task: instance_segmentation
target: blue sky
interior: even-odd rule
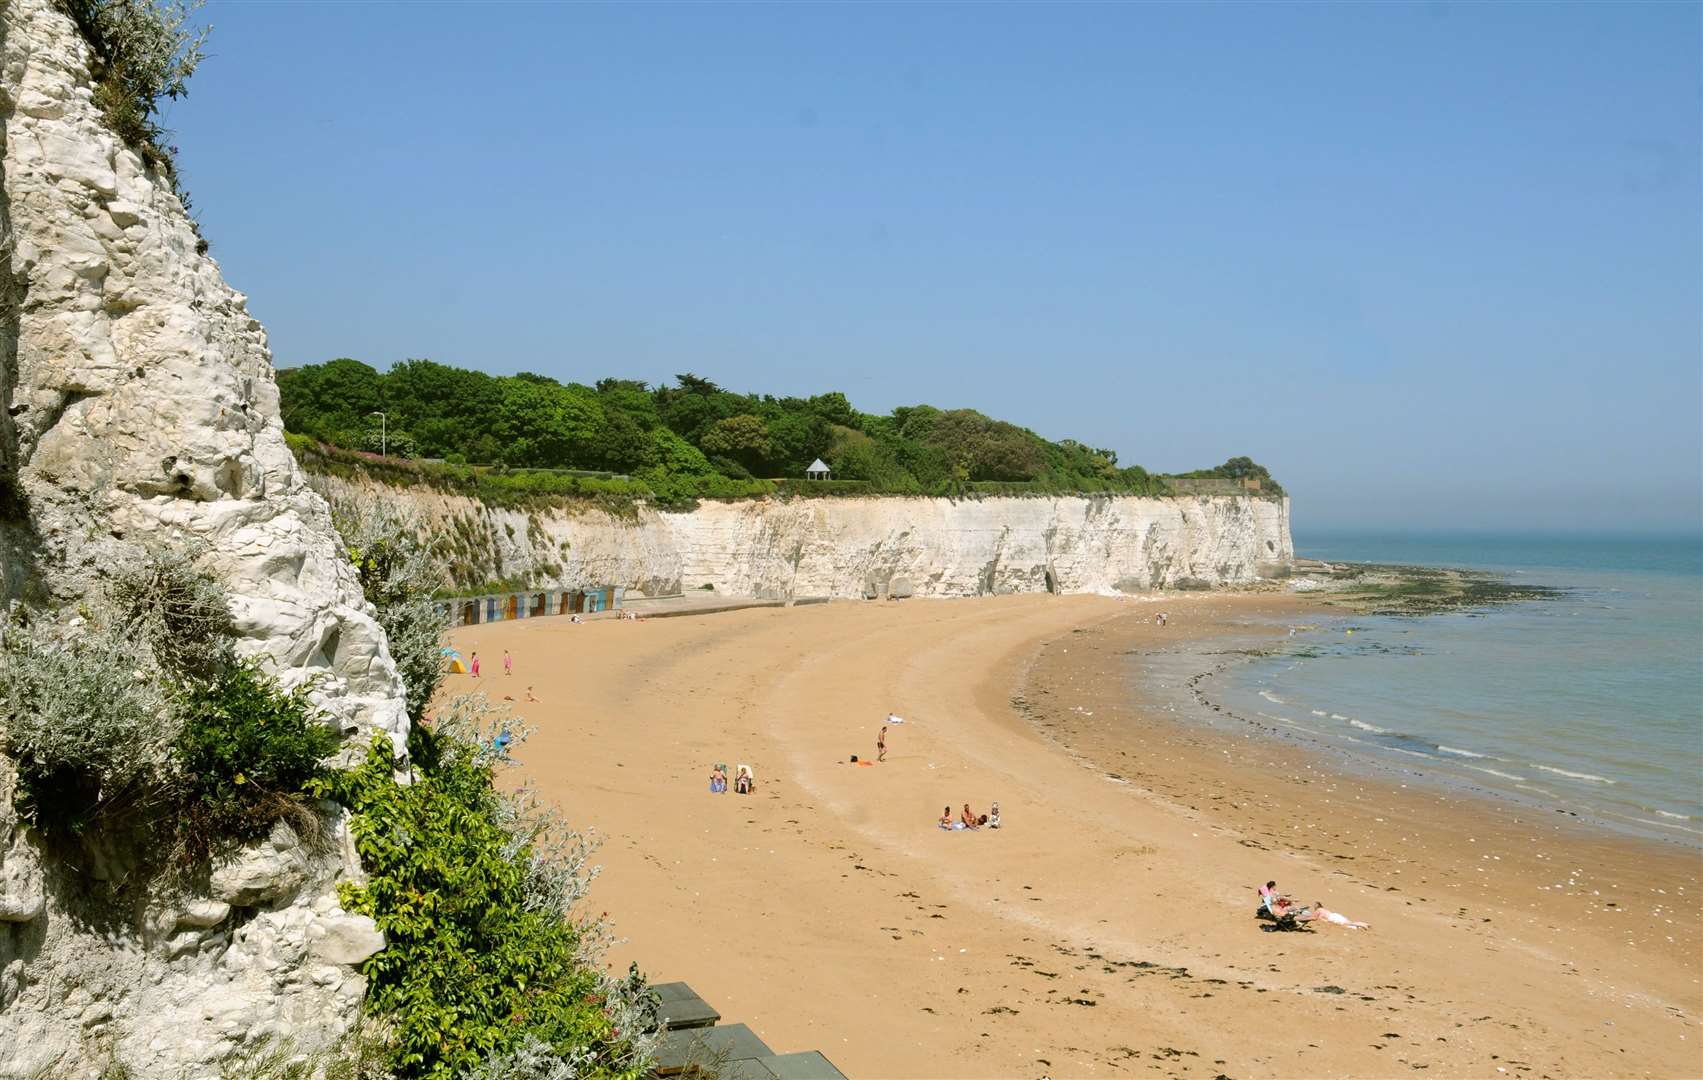
[[[1269,465],[1292,492],[1297,532],[1334,528],[1698,529],[1703,517],[1703,9],[1694,4],[1014,5],[213,4],[211,55],[167,118],[211,250],[269,330],[280,367],[350,355],[380,366],[413,355],[497,372],[538,371],[567,380],[699,373],[734,389],[803,394],[841,388],[869,412],[917,402],[978,408],[1054,437],[1073,436],[1158,471],[1205,466],[1244,452]]]

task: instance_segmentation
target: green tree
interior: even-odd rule
[[[748,413],[712,423],[698,444],[707,455],[724,456],[738,462],[747,469],[761,468],[771,451],[768,426],[762,418]]]
[[[516,378],[506,383],[502,406],[491,428],[502,447],[501,460],[510,465],[541,467],[596,467],[599,463],[600,439],[605,417],[595,395],[582,388],[565,387],[546,380]]]
[[[837,391],[811,397],[808,401],[809,411],[827,423],[855,429],[859,427],[858,417],[844,394]]]
[[[833,440],[832,427],[818,415],[803,411],[783,411],[765,421],[769,445],[763,462],[764,470],[771,477],[799,477],[813,460],[826,454]]]

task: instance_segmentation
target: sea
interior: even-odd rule
[[[1560,590],[1556,598],[1499,605],[1472,611],[1411,617],[1349,616],[1309,619],[1284,638],[1276,653],[1228,668],[1213,686],[1214,697],[1229,709],[1363,761],[1578,815],[1612,828],[1703,846],[1703,536],[1404,535],[1296,533],[1296,554],[1322,560],[1478,568]]]

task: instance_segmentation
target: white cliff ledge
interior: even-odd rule
[[[885,596],[896,587],[920,596],[965,596],[1022,592],[1107,593],[1248,584],[1293,557],[1288,499],[1245,497],[1030,496],[969,499],[877,497],[705,502],[689,513],[640,509],[631,518],[567,504],[548,510],[504,509],[422,487],[397,488],[370,481],[321,476],[312,482],[334,500],[384,501],[419,518],[440,544],[464,586],[498,579],[542,587],[617,584],[654,595],[709,586],[727,595],[769,598]]]

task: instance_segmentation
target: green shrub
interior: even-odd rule
[[[60,0],[61,7],[73,20],[93,53],[94,101],[114,131],[150,164],[162,169],[175,186],[176,174],[172,148],[166,142],[166,133],[155,121],[160,101],[186,96],[188,81],[203,57],[210,26],[193,32],[188,26],[191,14],[202,5],[181,0]]]
[[[336,744],[337,735],[319,724],[303,690],[287,693],[255,662],[236,659],[226,593],[183,549],[163,548],[144,552],[115,573],[105,594],[90,598],[77,618],[60,622],[39,611],[0,631],[0,748],[14,760],[19,776],[15,804],[26,821],[56,839],[130,832],[144,837],[155,869],[166,852],[176,853],[181,867],[224,847],[263,836],[281,817],[314,825],[301,790]]]
[[[0,630],[0,743],[19,773],[15,804],[23,818],[47,835],[78,836],[112,824],[152,821],[169,802],[174,766],[170,751],[177,727],[154,672],[125,635],[100,625],[55,625],[40,615],[27,622],[15,622]]]
[[[554,1055],[575,1076],[638,1077],[647,1063],[645,1035],[654,1027],[654,1004],[635,971],[622,983],[611,983],[585,953],[590,929],[571,923],[564,908],[583,891],[582,867],[551,859],[523,814],[495,792],[490,743],[440,733],[430,768],[417,761],[411,784],[396,783],[390,746],[377,738],[363,765],[323,780],[319,789],[352,809],[351,827],[367,876],[366,884],[342,886],[344,907],[370,915],[387,936],[388,947],[365,962],[369,1010],[393,1026],[396,1048],[391,1062],[400,1077],[446,1080],[516,1056]]]
[[[220,846],[263,839],[278,820],[309,818],[304,788],[325,773],[320,762],[337,748],[338,734],[320,722],[303,686],[288,693],[253,660],[234,663],[215,678],[196,684],[181,694],[177,703],[182,721],[173,754],[182,774],[181,835],[184,847],[191,859],[214,853]]]

